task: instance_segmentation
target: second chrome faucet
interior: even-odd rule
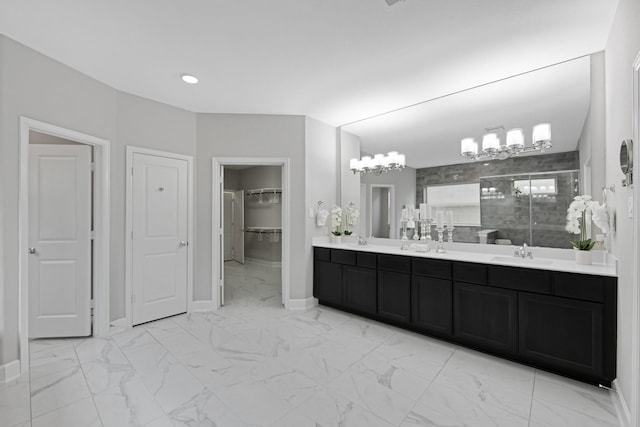
[[[515,249],[514,253],[514,257],[527,258],[533,258],[533,254],[530,247],[528,246],[526,242],[522,244],[522,246]]]

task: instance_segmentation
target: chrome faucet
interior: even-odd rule
[[[366,246],[368,243],[366,239],[366,238],[359,236],[357,238],[357,244],[360,246]]]
[[[527,258],[533,259],[533,255],[531,250],[525,241],[521,247],[517,248],[514,252],[514,257]]]

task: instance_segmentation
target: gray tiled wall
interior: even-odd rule
[[[559,247],[570,247],[569,241],[571,237],[564,229],[566,210],[574,195],[577,184],[578,174],[553,174],[557,180],[557,195],[551,197],[530,199],[528,195],[516,196],[513,192],[513,186],[510,178],[482,179],[481,186],[494,186],[505,195],[504,199],[481,199],[481,227],[456,227],[454,231],[454,240],[460,242],[478,242],[477,230],[489,228],[498,229],[497,238],[510,239],[514,245],[520,245],[525,242],[538,246]],[[548,172],[579,169],[579,152],[570,152],[510,158],[505,160],[496,160],[488,162],[473,162],[429,168],[416,169],[416,203],[423,203],[423,187],[428,185],[479,182],[481,177],[522,174],[518,179],[526,179],[529,173]],[[532,222],[530,235],[530,211]]]

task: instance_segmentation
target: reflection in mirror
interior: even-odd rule
[[[374,185],[371,186],[370,199],[370,212],[369,219],[370,229],[369,236],[380,238],[393,238],[391,225],[395,222],[392,221],[393,211],[393,186],[387,185]]]
[[[440,210],[445,211],[451,211],[453,216],[453,220],[456,227],[461,225],[468,226],[481,226],[480,203],[480,183],[464,183],[460,184],[448,184],[424,186],[423,199],[427,205],[431,207],[431,212]]]
[[[567,207],[575,196],[579,194],[579,170],[569,170],[543,173],[508,175],[480,177],[481,196],[482,229],[494,231],[488,236],[488,244],[492,240],[507,244],[521,245],[525,243],[536,246],[571,248],[568,237],[564,229]]]
[[[401,172],[384,174],[374,178],[369,175],[361,175],[360,182],[368,194],[373,183],[395,185],[396,191],[395,213],[396,223],[392,230],[400,228],[399,215],[403,205],[417,206],[421,203],[456,206],[457,200],[430,200],[429,190],[445,185],[474,184],[478,190],[474,197],[479,200],[481,220],[486,202],[499,196],[497,187],[481,185],[481,177],[509,175],[522,175],[517,179],[530,180],[530,175],[542,172],[574,171],[574,179],[581,180],[580,167],[596,159],[584,154],[581,144],[591,150],[591,108],[591,88],[593,84],[591,72],[591,56],[586,56],[425,102],[385,114],[342,126],[342,131],[360,139],[361,154],[394,151],[405,152],[407,168]],[[454,216],[455,230],[454,241],[471,242],[497,241],[563,247],[569,236],[564,231],[564,216],[555,215],[536,219],[522,212],[521,222],[528,223],[526,230],[505,237],[508,224],[484,223],[457,212]],[[553,147],[545,153],[514,155],[506,159],[477,162],[465,161],[460,154],[460,140],[469,137],[480,139],[487,129],[503,129],[497,133],[501,144],[505,144],[506,131],[513,128],[525,129],[525,144],[531,145],[531,129],[538,123],[551,123]],[[560,191],[560,176],[549,175],[543,179],[557,180],[557,185],[548,182],[517,186],[521,198],[525,197],[536,203],[543,203],[537,197],[547,193],[546,203],[554,199],[548,187],[555,186],[556,192]],[[535,230],[546,223],[561,243],[551,243]],[[515,211],[513,192],[514,188],[502,193],[503,207]],[[553,210],[565,211],[569,203],[556,195]],[[415,175],[415,181],[409,182],[400,176],[407,173]],[[414,196],[405,197],[401,194],[408,188]],[[532,241],[538,235],[538,242]]]

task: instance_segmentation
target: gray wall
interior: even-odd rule
[[[240,170],[225,168],[224,173],[224,190],[241,190],[240,177]]]
[[[290,159],[290,214],[291,228],[290,267],[291,298],[306,298],[305,282],[306,252],[305,239],[295,237],[305,235],[304,207],[305,193],[305,117],[298,116],[224,114],[197,114],[197,126],[196,188],[201,197],[197,199],[196,216],[195,282],[200,286],[194,288],[194,300],[211,300],[211,265],[212,259],[211,236],[212,215],[210,195],[212,194],[212,157],[278,157]]]
[[[0,36],[0,174],[0,187],[2,194],[2,238],[3,267],[0,280],[4,319],[0,347],[0,364],[16,359],[18,355],[18,207],[19,117],[24,116],[99,137],[111,141],[111,264],[110,268],[111,282],[111,320],[124,317],[124,269],[125,145],[129,144],[195,156],[195,114],[117,91],[4,36]]]
[[[620,142],[624,139],[632,138],[632,106],[633,82],[631,73],[633,62],[640,49],[640,3],[636,0],[620,0],[605,51],[606,129],[606,185],[615,184],[615,193],[608,195],[607,202],[615,213],[617,228],[612,235],[611,250],[619,259],[618,296],[618,330],[617,373],[620,388],[627,403],[631,404],[632,362],[632,345],[633,271],[636,262],[633,258],[633,220],[627,217],[627,202],[632,193],[632,188],[621,186],[622,174],[619,167],[619,158]]]
[[[312,118],[306,117],[305,122],[305,151],[304,156],[306,176],[305,183],[305,211],[300,213],[305,216],[304,261],[304,293],[307,298],[312,296],[313,260],[312,237],[329,235],[328,227],[317,227],[315,217],[309,215],[309,210],[317,213],[317,202],[322,201],[325,207],[330,208],[333,204],[338,202],[339,180],[339,144],[335,128]]]
[[[110,88],[70,68],[52,60],[5,37],[0,35],[0,48],[2,52],[0,63],[0,143],[2,151],[0,157],[0,185],[3,195],[2,249],[3,257],[2,282],[4,326],[0,363],[5,363],[18,358],[18,184],[19,146],[19,116],[26,116],[114,141],[116,133],[116,111],[117,92]],[[124,251],[124,244],[120,248],[116,234],[124,235],[124,229],[118,230],[117,217],[123,215],[124,204],[114,198],[112,209],[112,258],[118,258]],[[111,271],[113,284],[124,286],[124,273],[112,265]],[[112,176],[117,172],[117,154],[112,167]]]

